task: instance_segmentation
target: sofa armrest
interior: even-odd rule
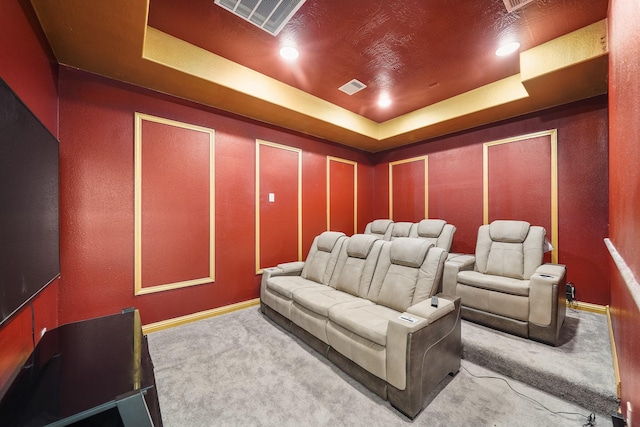
[[[565,282],[566,267],[564,265],[547,263],[538,267],[530,279],[530,287],[529,291],[530,307],[529,322],[541,326],[549,326],[553,321],[554,307],[558,305],[557,297],[563,295],[564,289],[560,289],[560,284]]]
[[[275,267],[270,267],[262,269],[262,274],[260,290],[260,297],[263,302],[264,300],[264,294],[269,278],[277,276],[293,276],[300,275],[303,269],[304,265],[304,261],[294,261],[296,262],[282,263]]]
[[[420,317],[426,320],[430,324],[434,322],[448,313],[454,310],[454,303],[448,299],[438,298],[437,308],[431,305],[431,299],[428,299],[409,307],[403,315],[412,315]]]
[[[406,312],[400,313],[398,317],[389,321],[387,332],[387,382],[400,390],[405,390],[407,379],[408,347],[410,344],[410,335],[430,326],[455,310],[455,305],[453,301],[443,298],[439,298],[438,307],[431,307],[431,298],[408,308]]]
[[[443,279],[443,293],[451,295],[456,295],[457,277],[459,272],[466,270],[473,270],[475,266],[475,256],[471,255],[459,255],[446,260],[445,265]]]
[[[282,273],[277,275],[300,275],[303,269],[305,262],[303,261],[295,261],[293,262],[283,263],[276,265],[281,271],[282,269]]]

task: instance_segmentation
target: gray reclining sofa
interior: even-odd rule
[[[264,269],[261,285],[261,309],[264,314],[301,339],[407,416],[413,418],[422,410],[426,398],[446,376],[458,372],[461,357],[460,297],[439,294],[436,302],[432,298],[441,282],[447,251],[424,239],[400,238],[387,242],[377,236],[361,234],[348,237],[338,232],[325,232],[315,238],[306,261],[288,263]]]

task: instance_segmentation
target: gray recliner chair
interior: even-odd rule
[[[443,292],[461,297],[463,318],[511,333],[553,345],[557,345],[560,330],[566,314],[565,290],[566,284],[566,266],[558,264],[542,263],[546,231],[543,227],[531,226],[528,222],[499,220],[479,228],[475,255],[461,255],[446,261],[443,282]]]

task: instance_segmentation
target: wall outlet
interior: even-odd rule
[[[575,286],[573,285],[574,284],[570,282],[566,284],[566,300],[569,302],[573,302],[575,299]]]

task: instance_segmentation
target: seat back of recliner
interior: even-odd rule
[[[409,237],[422,238],[434,244],[434,246],[442,248],[449,252],[451,250],[454,234],[456,230],[456,227],[440,219],[423,219],[412,227]]]
[[[394,222],[391,226],[391,232],[388,240],[392,241],[400,237],[409,237],[409,236],[414,225],[412,222]]]
[[[448,252],[441,248],[436,247],[430,242],[424,239],[410,238],[399,238],[391,242],[386,242],[382,248],[374,276],[368,293],[367,298],[377,304],[386,306],[401,312],[413,305],[423,301],[437,293]]]
[[[382,239],[386,240],[390,240],[392,228],[393,221],[389,219],[377,219],[367,224],[365,228],[364,234],[369,234],[377,236]]]
[[[343,245],[338,256],[336,267],[329,283],[330,286],[339,290],[362,298],[366,297],[384,240],[374,235],[356,234],[347,239]]]
[[[322,284],[328,285],[331,277],[334,271],[340,250],[344,242],[347,238],[343,232],[326,231],[315,237],[301,273],[301,277]]]
[[[509,277],[522,280],[528,280],[535,271],[543,262],[544,246],[546,231],[542,226],[531,226],[527,221],[497,220],[488,225],[484,225],[479,228],[476,249],[476,271],[486,274]]]

